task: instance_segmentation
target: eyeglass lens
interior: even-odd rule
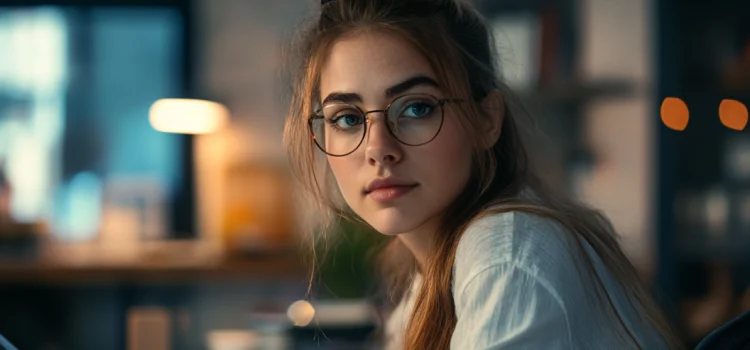
[[[429,95],[416,94],[402,96],[394,100],[387,109],[386,124],[391,134],[403,144],[415,146],[427,143],[434,139],[442,126],[443,112],[441,102],[434,97]],[[325,104],[315,118],[313,118],[310,125],[317,144],[323,151],[331,155],[338,156],[349,154],[356,150],[364,139],[368,123],[364,112],[357,106],[345,103],[333,102]]]

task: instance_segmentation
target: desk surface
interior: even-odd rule
[[[250,279],[305,278],[307,271],[301,258],[296,251],[270,252],[233,257],[210,253],[202,245],[189,242],[161,243],[133,249],[122,255],[122,250],[107,250],[95,245],[71,245],[40,249],[37,258],[20,259],[0,258],[0,285],[15,284],[51,284],[55,285],[96,284],[184,284],[214,282],[230,282]]]
[[[53,284],[57,285],[80,284],[103,284],[120,283],[139,284],[143,283],[152,284],[223,282],[253,278],[304,278],[305,270],[300,262],[296,258],[290,257],[264,257],[262,258],[246,258],[203,265],[191,265],[160,263],[145,263],[123,265],[85,266],[57,266],[38,262],[0,261],[0,284]]]

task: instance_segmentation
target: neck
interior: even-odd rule
[[[434,249],[434,237],[437,230],[437,219],[432,219],[413,231],[399,234],[398,237],[414,256],[419,266],[420,270],[422,270],[426,263],[430,254]]]

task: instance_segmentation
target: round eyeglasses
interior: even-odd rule
[[[444,119],[444,104],[450,102],[461,102],[461,100],[448,98],[440,99],[428,94],[408,94],[396,98],[383,110],[362,111],[358,106],[352,104],[339,102],[330,102],[325,104],[308,120],[309,128],[315,143],[320,150],[329,155],[339,157],[351,154],[360,146],[365,138],[369,123],[367,115],[380,112],[386,116],[385,123],[391,135],[400,143],[410,146],[418,146],[426,144],[435,139],[442,127]]]

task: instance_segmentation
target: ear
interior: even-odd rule
[[[499,139],[501,135],[502,126],[505,118],[506,111],[504,99],[502,94],[498,89],[494,89],[482,100],[481,105],[482,109],[485,115],[484,121],[483,144],[485,147],[489,148],[495,145]]]

